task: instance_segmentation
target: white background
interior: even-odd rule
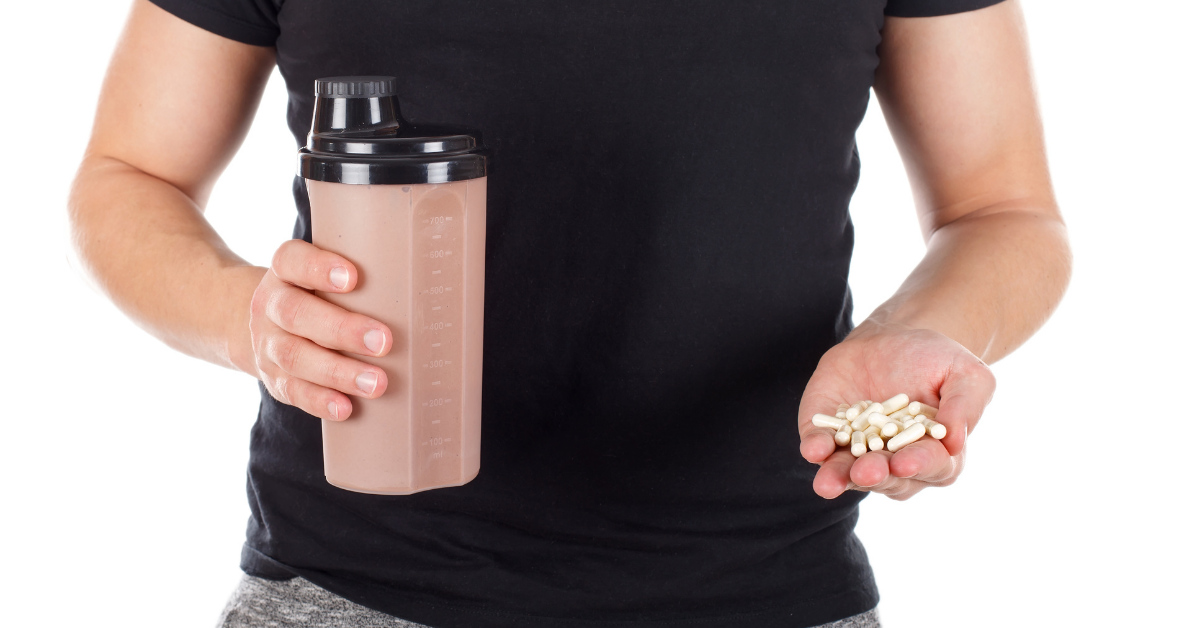
[[[1195,31],[1200,15],[1196,2],[1028,1],[1026,9],[1055,185],[1071,231],[1077,265],[1069,294],[1052,321],[1020,351],[995,366],[1000,391],[971,442],[967,471],[958,484],[898,504],[876,496],[866,500],[859,529],[876,569],[887,627],[1200,625],[1193,603],[1198,586],[1196,450],[1197,315],[1198,147]],[[1,462],[5,486],[0,522],[0,621],[7,626],[211,626],[239,575],[237,563],[245,523],[244,468],[258,394],[251,378],[176,354],[135,327],[83,281],[67,259],[66,190],[85,143],[100,82],[126,11],[126,0],[14,3],[6,8],[0,58],[7,59],[4,90],[75,87],[75,97],[39,100],[35,110],[22,105],[34,96],[0,96],[5,243],[0,252],[4,273]],[[211,198],[209,217],[236,251],[261,264],[290,232],[294,213],[290,192],[294,147],[284,123],[286,97],[278,75],[272,77],[250,137]],[[858,135],[864,163],[862,182],[852,207],[859,238],[851,274],[860,319],[891,293],[923,251],[902,167],[874,105]]]

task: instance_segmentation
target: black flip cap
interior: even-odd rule
[[[396,80],[392,77],[326,77],[316,81],[313,122],[307,145],[298,152],[298,173],[306,179],[351,184],[403,184],[442,183],[484,177],[488,170],[488,160],[479,135],[476,131],[443,127],[418,126],[407,123],[401,115]]]

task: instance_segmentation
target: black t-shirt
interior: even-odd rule
[[[298,575],[363,605],[431,626],[677,627],[694,626],[798,628],[867,611],[879,601],[865,553],[853,533],[860,493],[825,501],[811,490],[815,469],[799,456],[795,408],[818,358],[852,328],[847,274],[853,239],[847,208],[860,171],[854,135],[866,109],[885,15],[927,16],[981,8],[999,0],[392,0],[154,0],[158,5],[207,30],[244,43],[273,47],[289,92],[288,122],[299,146],[309,128],[315,78],[340,75],[396,75],[407,120],[479,128],[495,159],[488,185],[482,468],[470,484],[399,497],[363,495],[332,487],[323,480],[320,421],[265,395],[252,436],[248,489],[252,511],[242,565],[249,574],[278,579]],[[297,180],[298,237],[310,239],[307,196]]]

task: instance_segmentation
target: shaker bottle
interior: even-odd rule
[[[382,367],[388,378],[387,390],[376,400],[354,398],[355,411],[345,422],[322,421],[325,476],[330,484],[356,492],[396,495],[465,484],[477,475],[479,467],[482,366],[486,180],[487,158],[476,133],[417,127],[402,119],[394,77],[329,77],[316,81],[316,102],[307,146],[299,151],[298,168],[310,195],[313,244],[349,259],[358,268],[358,286],[348,294],[318,293],[323,299],[386,323],[393,333],[393,348],[384,358],[350,356]]]

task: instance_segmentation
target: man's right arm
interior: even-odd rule
[[[383,355],[391,347],[391,334],[384,325],[361,315],[346,312],[309,293],[313,289],[341,292],[353,290],[358,274],[350,262],[297,240],[280,247],[270,269],[255,267],[232,252],[202,215],[215,182],[245,137],[274,62],[274,50],[235,42],[193,26],[144,0],[137,0],[115,51],[102,90],[92,136],[71,192],[69,208],[74,244],[84,267],[115,304],[147,331],[186,354],[260,377],[273,396],[318,416],[344,420],[352,410],[347,394],[376,398],[386,387],[386,377],[379,369],[335,352]]]
[[[142,327],[176,349],[211,362],[253,373],[247,305],[266,269],[254,267],[230,251],[202,214],[218,175],[230,161],[247,132],[273,64],[274,50],[229,41],[180,20],[144,0],[135,2],[104,81],[92,135],[71,193],[69,207],[75,247],[91,276],[117,306]]]

